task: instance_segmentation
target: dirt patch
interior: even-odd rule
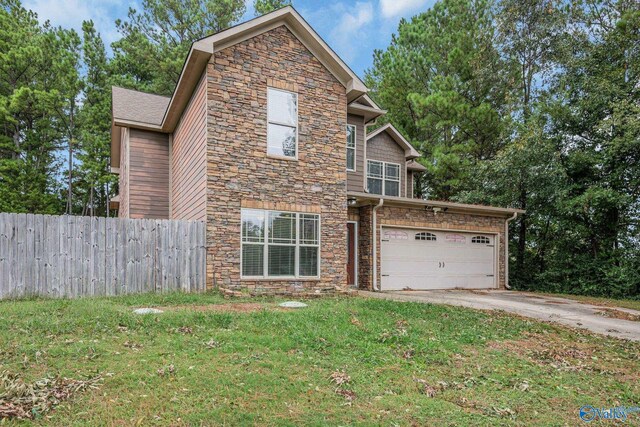
[[[543,302],[550,304],[568,304],[568,302],[555,300],[546,300]]]
[[[605,317],[633,321],[640,321],[640,315],[638,315],[615,309],[611,308],[606,308],[601,310],[597,313]]]
[[[190,305],[179,305],[173,306],[155,307],[164,311],[172,311],[187,310],[201,312],[224,312],[247,313],[256,312],[264,310],[275,311],[289,311],[290,309],[285,308],[274,305],[255,303],[227,303],[225,304]]]

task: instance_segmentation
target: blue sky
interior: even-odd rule
[[[363,77],[364,71],[372,65],[373,49],[383,49],[390,43],[392,33],[396,32],[399,21],[403,17],[408,18],[430,7],[436,0],[373,0],[339,1],[293,0],[293,5],[321,36],[359,76]],[[129,6],[140,9],[138,1],[100,0],[23,0],[24,6],[37,12],[41,21],[50,20],[52,24],[79,30],[83,20],[92,19],[108,45],[119,38],[114,22],[117,18],[126,19]],[[242,21],[254,18],[253,0],[247,0],[247,10]]]

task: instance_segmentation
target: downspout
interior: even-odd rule
[[[509,282],[509,222],[516,219],[518,214],[519,213],[515,212],[512,217],[506,219],[505,224],[505,289],[511,289]]]
[[[376,212],[383,205],[384,201],[381,197],[378,204],[373,207],[372,213],[373,219],[372,218],[373,230],[373,256],[372,254],[373,262],[373,279],[372,288],[375,292],[377,285],[379,291],[381,291],[381,286],[378,286],[377,275],[377,216]]]

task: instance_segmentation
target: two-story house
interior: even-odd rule
[[[194,42],[186,59],[178,85],[170,98],[113,87],[112,170],[119,175],[118,213],[123,218],[162,218],[207,221],[208,287],[264,293],[316,293],[352,286],[369,289],[501,288],[507,284],[507,222],[518,214],[518,210],[417,199],[413,197],[413,175],[425,170],[416,160],[420,153],[390,124],[369,133],[367,129],[386,113],[367,96],[367,87],[292,7],[284,8]]]

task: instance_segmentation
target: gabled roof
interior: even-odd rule
[[[408,159],[412,159],[420,157],[420,153],[411,145],[393,125],[389,123],[377,129],[371,133],[367,135],[367,141],[384,132],[385,132],[397,143],[403,148],[405,149],[405,157]]]
[[[199,40],[193,43],[182,71],[180,79],[172,97],[162,124],[163,131],[171,132],[177,123],[184,107],[185,107],[211,55],[220,50],[229,47],[246,40],[283,25],[287,27],[309,50],[342,84],[346,88],[348,103],[365,94],[368,90],[366,86],[355,73],[351,70],[298,13],[293,7],[287,6],[270,13],[240,24]]]

